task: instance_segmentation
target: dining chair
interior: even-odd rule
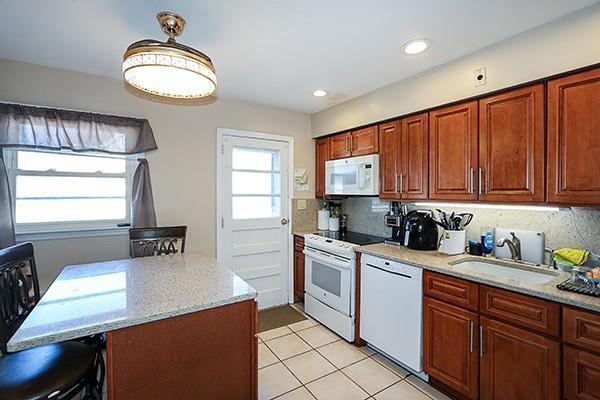
[[[16,352],[7,352],[7,343],[33,309],[40,298],[39,286],[32,243],[23,243],[0,250],[0,354],[0,399],[36,400],[41,399],[52,399],[69,400],[83,393],[82,399],[101,400],[102,382],[97,379],[100,349],[83,341],[69,341],[39,346]]]
[[[135,228],[129,229],[130,249],[131,258],[164,255],[169,254],[184,253],[187,228],[187,226],[172,226],[169,227]]]

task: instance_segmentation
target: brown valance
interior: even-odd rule
[[[65,149],[79,152],[90,151],[117,154],[135,154],[158,149],[149,120],[136,118],[50,108],[8,103],[0,103],[0,147],[25,147],[56,150]]]

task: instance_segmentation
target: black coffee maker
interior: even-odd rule
[[[403,226],[404,234],[403,244],[410,249],[419,250],[437,250],[438,246],[438,229],[433,219],[433,215],[430,211],[422,210],[410,211],[405,217]]]

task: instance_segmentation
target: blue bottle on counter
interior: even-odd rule
[[[481,235],[482,251],[484,254],[491,254],[493,249],[494,244],[494,240],[493,227],[489,226],[485,226],[481,228]]]

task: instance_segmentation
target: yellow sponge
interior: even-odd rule
[[[555,250],[554,253],[555,255],[572,263],[575,265],[581,265],[586,262],[589,256],[589,251],[569,248],[562,248],[564,249]]]

